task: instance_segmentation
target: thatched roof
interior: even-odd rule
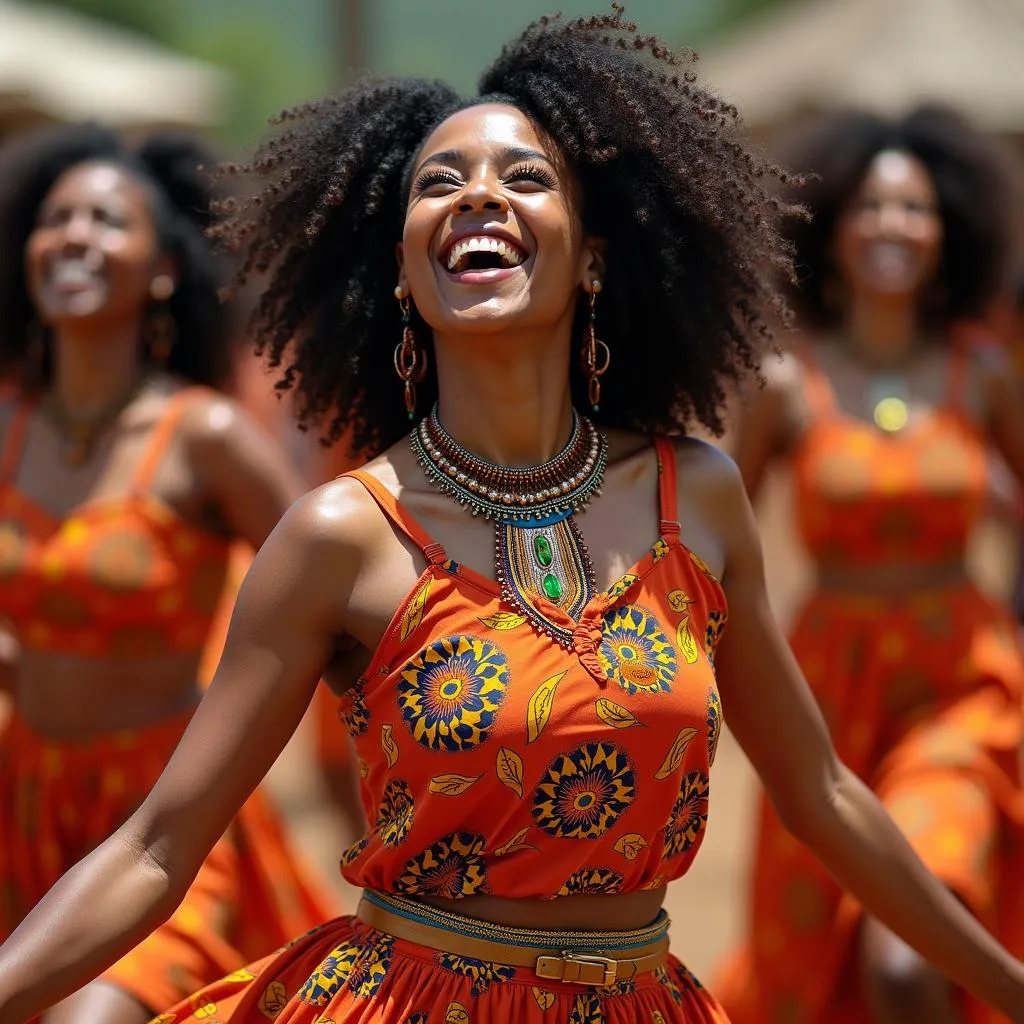
[[[165,126],[198,127],[217,124],[223,119],[228,89],[227,76],[208,65],[177,55],[137,36],[67,10],[0,0],[0,124],[40,121],[68,121],[94,118],[115,126]]]
[[[738,105],[746,123],[759,129],[779,124],[808,111],[853,104],[892,113],[924,100],[950,102],[984,128],[1011,134],[1024,134],[1024,0],[791,0],[745,22],[739,29],[702,53],[700,68],[706,80]]]

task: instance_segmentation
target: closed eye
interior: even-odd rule
[[[433,186],[443,184],[459,187],[463,184],[462,180],[455,172],[444,168],[432,168],[422,171],[414,183],[414,189],[417,193],[421,193]]]
[[[523,163],[515,166],[508,171],[503,180],[506,185],[519,181],[527,181],[536,183],[549,188],[555,188],[558,184],[557,179],[553,172],[540,165]]]

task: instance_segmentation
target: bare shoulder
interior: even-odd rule
[[[182,436],[189,444],[211,449],[227,447],[241,440],[250,440],[255,432],[262,434],[262,430],[239,402],[229,396],[211,389],[198,392],[190,401],[181,418],[180,431]]]
[[[694,491],[710,499],[723,494],[735,494],[743,489],[737,465],[733,459],[718,446],[702,439],[686,437],[674,441],[677,471],[677,485],[680,490]]]

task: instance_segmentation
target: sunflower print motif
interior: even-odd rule
[[[598,657],[604,672],[628,694],[670,692],[678,667],[676,652],[653,614],[639,605],[628,605],[621,608],[612,608],[605,614],[602,627],[602,638],[598,651]]]
[[[682,1006],[684,999],[684,989],[672,972],[664,965],[655,969],[655,976],[660,985],[666,989],[673,1002],[678,1006]]]
[[[607,868],[584,868],[572,873],[557,891],[556,897],[586,894],[612,894],[620,892],[624,881],[623,876],[617,871]]]
[[[367,731],[371,714],[365,700],[363,690],[364,680],[359,680],[355,686],[349,691],[348,699],[339,710],[338,715],[340,720],[352,738],[356,738]]]
[[[417,1012],[407,1018],[404,1024],[428,1024],[428,1014],[425,1012]]]
[[[630,978],[617,981],[609,986],[601,986],[599,990],[602,996],[621,996],[634,993],[637,989],[637,983],[635,979]]]
[[[502,982],[512,980],[516,974],[516,968],[447,953],[438,953],[435,959],[439,966],[443,969],[472,980],[471,992],[473,996],[480,996],[488,990],[493,982]]]
[[[407,782],[401,779],[392,779],[386,784],[377,813],[375,824],[375,831],[385,846],[391,848],[397,847],[404,841],[412,825],[414,814],[414,802],[410,788]]]
[[[712,687],[709,691],[706,712],[706,724],[708,732],[708,749],[709,767],[714,764],[722,725],[722,708],[719,694],[716,688]]]
[[[604,1024],[602,998],[593,991],[577,994],[568,1024]]]
[[[727,618],[727,612],[712,609],[709,613],[705,633],[705,652],[710,664],[714,667],[714,655],[719,641],[725,629]]]
[[[319,1007],[325,1006],[331,1001],[348,979],[361,950],[357,942],[350,940],[329,953],[300,988],[297,997],[299,1001],[308,1005]]]
[[[424,851],[408,861],[397,883],[398,891],[408,894],[424,894],[455,898],[465,897],[486,890],[486,868],[484,859],[485,839],[482,835],[465,832],[456,832],[441,838]]]
[[[621,748],[609,742],[591,742],[559,755],[554,759],[535,791],[531,811],[539,826],[550,835],[563,838],[596,839],[605,834],[632,802],[636,794],[635,773],[629,758]]]
[[[709,781],[704,772],[692,771],[681,780],[679,795],[673,807],[668,821],[663,829],[665,854],[670,857],[684,853],[694,845],[705,827],[708,813]]]
[[[492,642],[468,635],[458,635],[439,639],[427,647],[402,669],[398,683],[398,706],[413,738],[431,751],[456,752],[472,749],[486,741],[507,693],[508,665],[504,652]]]
[[[360,944],[362,955],[356,959],[347,983],[350,990],[356,995],[363,998],[370,998],[377,994],[390,968],[393,956],[393,946],[394,940],[393,936],[376,933],[371,942],[364,942]]]
[[[370,842],[370,836],[366,835],[361,838],[344,850],[340,858],[340,863],[341,867],[345,867],[355,862],[363,853],[367,848]]]

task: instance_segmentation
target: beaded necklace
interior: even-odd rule
[[[513,606],[539,630],[566,646],[572,645],[572,630],[553,620],[543,611],[546,601],[558,607],[575,622],[597,590],[589,553],[573,518],[599,492],[607,463],[608,439],[586,418],[573,411],[573,428],[567,445],[547,462],[532,467],[506,467],[483,460],[460,445],[441,424],[436,406],[409,435],[412,451],[430,482],[478,515],[495,523],[495,575],[505,601]]]

